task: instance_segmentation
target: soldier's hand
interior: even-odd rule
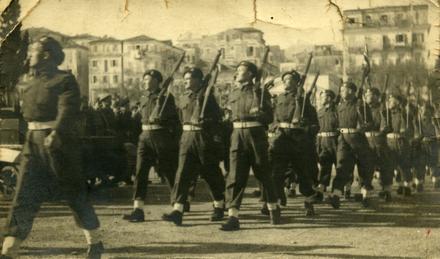
[[[57,149],[61,147],[61,141],[59,137],[59,136],[55,130],[54,130],[45,138],[44,142],[44,146],[49,149]]]
[[[254,115],[259,113],[260,111],[258,107],[252,107],[249,112],[251,115]]]

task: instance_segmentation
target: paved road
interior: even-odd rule
[[[257,198],[251,197],[252,188],[248,188],[241,215],[242,230],[234,233],[223,233],[218,230],[219,223],[208,222],[211,206],[205,184],[199,184],[197,191],[197,199],[192,205],[192,211],[185,215],[183,227],[176,227],[160,220],[161,214],[170,210],[167,188],[163,185],[156,183],[150,187],[146,211],[147,222],[131,224],[122,221],[121,215],[130,211],[130,187],[104,189],[94,193],[92,197],[101,220],[107,255],[103,258],[296,258],[440,258],[440,191],[434,191],[429,184],[425,192],[406,199],[395,195],[394,202],[387,204],[375,198],[372,209],[362,209],[360,205],[353,201],[343,201],[340,210],[332,210],[329,205],[321,204],[316,206],[317,217],[313,218],[304,217],[302,206],[302,198],[289,199],[287,207],[283,209],[283,225],[271,226],[267,217],[259,214],[260,205]],[[24,243],[23,258],[84,258],[85,248],[82,232],[75,227],[68,208],[61,204],[51,203],[44,206],[35,222],[34,228],[28,240]],[[8,202],[0,202],[0,211],[3,221],[5,216]]]

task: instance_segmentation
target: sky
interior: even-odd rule
[[[108,35],[121,39],[144,34],[162,40],[170,39],[174,41],[182,34],[189,32],[196,36],[216,33],[234,27],[254,27],[263,31],[267,43],[271,45],[280,45],[283,49],[298,42],[305,42],[319,44],[329,43],[338,45],[341,41],[340,20],[334,9],[327,10],[327,0],[255,0],[257,21],[255,23],[254,0],[127,0],[128,6],[124,0],[20,0],[22,7],[22,17],[26,14],[28,10],[38,2],[40,2],[23,21],[24,28],[35,27],[43,27],[69,35],[87,33],[98,36]],[[430,9],[435,10],[434,5],[428,0],[334,0],[344,9],[366,8],[385,4],[392,5],[425,3],[430,5]],[[438,13],[431,12],[430,16],[433,21],[438,18]],[[5,5],[8,0],[0,0],[0,8]]]

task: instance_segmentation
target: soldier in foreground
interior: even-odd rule
[[[190,68],[183,73],[186,91],[179,101],[179,108],[183,125],[183,132],[180,143],[178,168],[177,169],[175,182],[172,193],[173,209],[171,213],[167,213],[162,216],[163,220],[172,222],[179,227],[182,223],[184,210],[184,206],[187,201],[190,188],[194,183],[199,175],[206,181],[210,189],[213,199],[213,211],[210,220],[215,221],[222,220],[224,215],[224,201],[225,181],[219,166],[221,155],[217,153],[222,148],[221,133],[219,130],[222,120],[222,115],[220,107],[212,94],[209,94],[204,113],[203,120],[200,119],[202,103],[204,102],[205,87],[203,87],[203,74],[201,70],[197,68]]]
[[[239,230],[240,226],[238,217],[241,203],[251,167],[252,167],[255,177],[261,182],[264,187],[272,224],[280,224],[280,209],[277,203],[277,197],[274,184],[270,174],[270,167],[268,157],[268,139],[266,131],[267,126],[273,121],[273,116],[270,95],[267,90],[263,91],[254,85],[253,80],[257,74],[257,68],[255,64],[247,61],[241,61],[237,68],[237,75],[236,80],[237,84],[230,94],[228,104],[231,111],[231,119],[233,123],[233,131],[231,136],[230,157],[230,170],[226,177],[226,206],[228,210],[229,217],[227,222],[221,226],[220,230],[227,231]],[[261,102],[260,98],[264,98],[262,107],[260,107]]]
[[[98,234],[99,221],[92,206],[87,199],[86,178],[82,173],[80,148],[75,126],[77,122],[80,109],[80,95],[79,88],[75,79],[71,74],[57,69],[65,57],[60,44],[51,37],[44,37],[30,46],[29,57],[30,74],[21,81],[19,86],[22,90],[22,104],[23,117],[28,123],[28,130],[24,146],[15,196],[7,220],[6,231],[2,249],[2,258],[13,258],[17,255],[21,242],[26,239],[31,230],[35,218],[42,203],[54,197],[66,200],[68,205],[73,211],[75,222],[84,232],[88,245],[87,258],[100,258],[104,248]]]
[[[164,103],[165,97],[160,95],[160,84],[163,79],[161,73],[156,70],[149,70],[144,73],[143,81],[145,85],[145,95],[141,97],[141,106],[140,110],[142,125],[142,132],[139,138],[137,150],[136,176],[135,178],[133,199],[134,201],[132,214],[124,215],[123,219],[133,222],[141,222],[145,220],[143,208],[145,199],[147,194],[148,178],[151,167],[155,167],[159,174],[164,176],[171,190],[174,184],[175,174],[177,168],[179,133],[180,124],[176,106],[173,95],[169,95],[166,103]],[[162,105],[165,105],[161,115],[160,112]]]
[[[290,166],[297,175],[300,192],[306,197],[304,204],[307,216],[314,216],[314,211],[313,204],[316,198],[316,193],[313,188],[313,177],[311,167],[307,164],[312,158],[308,157],[313,150],[308,150],[311,148],[309,132],[315,123],[313,120],[310,104],[306,103],[304,112],[302,111],[303,103],[307,101],[299,91],[303,89],[298,87],[300,80],[300,75],[295,71],[282,74],[282,78],[285,88],[285,92],[277,96],[276,104],[274,112],[274,120],[277,128],[273,142],[269,151],[269,156],[272,168],[272,173],[278,197],[283,196],[284,188],[285,174]],[[270,214],[266,206],[262,210],[262,214]]]

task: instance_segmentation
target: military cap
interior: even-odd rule
[[[335,92],[329,89],[327,89],[323,91],[324,94],[331,97],[333,100],[336,96]]]
[[[300,75],[297,71],[293,70],[285,72],[284,72],[281,77],[282,81],[283,80],[285,76],[290,75],[292,75],[293,79],[297,81],[299,81],[301,76]]]
[[[380,96],[380,92],[378,88],[372,87],[370,89],[369,87],[366,91],[366,92],[370,92],[374,95],[376,96]]]
[[[257,67],[254,63],[247,61],[242,61],[238,64],[237,68],[241,66],[243,66],[247,67],[250,72],[255,76],[256,76],[257,72]]]
[[[162,74],[159,71],[154,69],[151,69],[144,72],[146,73],[143,74],[143,78],[148,75],[152,77],[153,78],[155,78],[160,84],[163,80]]]
[[[129,104],[129,99],[127,98],[121,98],[118,103],[119,106],[125,106]]]
[[[196,78],[203,79],[203,73],[200,68],[194,67],[189,67],[185,69],[183,75],[184,76],[188,73],[192,74],[191,75],[191,77]]]
[[[344,85],[346,87],[350,89],[351,89],[351,90],[356,92],[357,90],[357,86],[352,82],[345,82]]]
[[[37,43],[41,44],[43,50],[49,52],[52,59],[55,63],[55,64],[59,65],[63,62],[65,55],[59,42],[53,38],[48,36],[44,36],[40,38],[39,38],[37,42]]]

